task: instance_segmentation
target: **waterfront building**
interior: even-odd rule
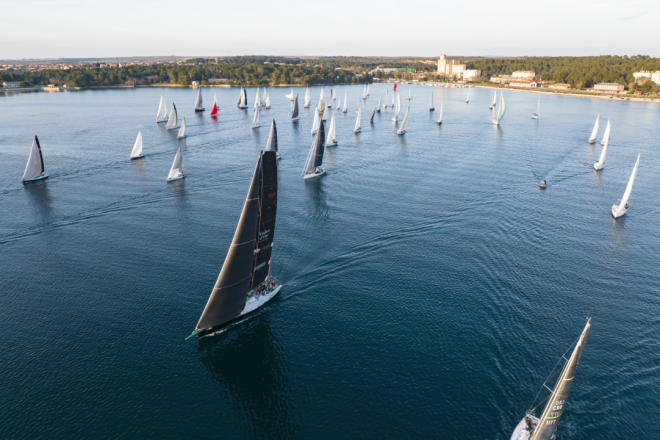
[[[549,86],[550,89],[563,90],[567,90],[571,88],[571,85],[566,83],[556,83]]]
[[[533,80],[536,75],[535,71],[517,71],[513,72],[512,77],[518,79],[526,79],[531,80],[532,78]]]
[[[459,60],[447,59],[445,54],[441,54],[438,60],[438,64],[437,73],[442,76],[449,77],[455,77],[462,78],[463,73],[466,69],[466,64],[459,64]]]
[[[481,78],[481,70],[473,69],[468,69],[463,72],[462,78],[466,80],[475,80]]]
[[[634,72],[633,75],[635,79],[635,82],[642,84],[649,80],[653,81],[656,85],[660,84],[660,71],[654,71],[656,72],[648,71],[642,71],[638,72]]]
[[[623,92],[625,88],[624,85],[621,85],[617,83],[599,83],[594,86],[594,90],[597,92],[610,92],[614,93]]]
[[[8,88],[16,88],[20,87],[20,82],[14,82],[7,81],[3,82],[3,87]]]
[[[512,87],[530,88],[534,88],[538,87],[538,83],[536,81],[532,80],[511,80],[513,81],[509,81],[509,86]]]

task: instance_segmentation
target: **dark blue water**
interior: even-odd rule
[[[311,143],[312,112],[303,110],[298,125],[290,123],[289,89],[269,88],[273,108],[262,113],[262,129],[251,130],[252,112],[236,109],[237,89],[204,89],[208,109],[216,92],[221,109],[217,120],[192,112],[196,90],[145,89],[0,96],[0,439],[101,438],[428,438],[507,439],[559,358],[583,330],[587,314],[593,314],[592,328],[558,434],[562,439],[656,439],[660,430],[660,261],[659,106],[543,95],[539,122],[531,119],[538,96],[506,91],[507,113],[499,128],[491,125],[490,90],[470,90],[470,104],[465,104],[466,90],[401,85],[402,96],[413,95],[407,135],[396,136],[390,110],[376,115],[373,126],[366,121],[385,86],[375,85],[364,109],[362,134],[352,134],[360,87],[337,87],[339,97],[349,94],[349,113],[336,113],[339,146],[326,151],[327,176],[304,182],[300,175]],[[183,341],[195,327],[227,253],[260,149],[264,147],[272,117],[279,123],[280,189],[273,272],[285,284],[281,294],[252,317],[211,339]],[[155,119],[160,92],[187,118],[188,139],[180,142]],[[39,135],[49,180],[24,186],[21,179],[34,134]],[[591,169],[602,147],[586,144],[597,114],[601,114],[600,140],[608,117],[613,125],[606,167],[600,174]],[[639,151],[641,162],[626,217],[613,221],[609,210],[623,192]],[[167,184],[165,180],[179,143],[183,151],[187,179]],[[130,161],[128,157],[139,129],[144,137],[144,160]],[[435,93],[436,113],[428,112],[430,93]],[[443,125],[434,124],[444,101]],[[538,189],[541,179],[549,180],[548,190]],[[311,88],[314,103],[321,90]]]

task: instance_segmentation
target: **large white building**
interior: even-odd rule
[[[636,82],[641,83],[650,80],[656,84],[660,84],[660,71],[653,72],[649,71],[642,71],[633,73]]]
[[[529,80],[534,79],[535,75],[535,71],[517,71],[513,72],[512,77],[518,79],[527,79]]]
[[[441,54],[438,60],[438,65],[437,74],[447,77],[452,77],[463,78],[463,73],[466,69],[466,64],[459,64],[459,60],[447,59],[445,54]]]
[[[481,70],[473,69],[468,69],[470,70],[465,70],[463,73],[462,78],[466,80],[475,80],[480,78],[481,76]]]

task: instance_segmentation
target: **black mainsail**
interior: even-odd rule
[[[565,406],[571,390],[576,370],[586,343],[586,341],[590,327],[590,319],[589,319],[581,335],[571,356],[565,364],[560,376],[557,381],[547,404],[531,437],[530,440],[550,440],[556,429],[559,421],[564,412]]]
[[[369,120],[370,123],[373,123],[376,111],[376,109],[379,107],[377,106],[374,110]]]
[[[262,182],[261,171],[262,158],[261,154],[256,165],[252,180],[235,234],[221,271],[211,294],[194,332],[199,337],[209,334],[225,325],[239,316],[243,310],[252,281],[252,270],[255,254],[259,209],[260,182]]]
[[[294,105],[294,107],[292,111],[292,117],[291,115],[292,120],[294,120],[298,119],[299,115],[298,99],[298,95],[296,94]]]
[[[269,135],[267,142],[265,151],[267,152],[271,151],[276,152],[278,151],[278,147],[277,132],[275,120],[273,119]]]
[[[277,160],[275,151],[270,150],[263,153],[261,161],[261,168],[259,178],[259,206],[256,239],[256,246],[254,250],[254,258],[252,268],[252,279],[250,289],[255,289],[261,285],[267,278],[270,272],[272,249],[276,219],[278,184],[278,179]]]
[[[247,107],[248,103],[247,93],[246,89],[243,89],[243,101],[242,105],[243,107]]]
[[[314,165],[314,169],[322,165],[323,158],[325,145],[325,135],[324,122],[320,121],[319,129],[317,135],[317,140],[313,160]]]

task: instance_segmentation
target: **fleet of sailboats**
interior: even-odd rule
[[[629,209],[628,202],[633,186],[639,164],[641,153],[639,154],[623,196],[619,201],[612,206],[612,215],[615,219],[621,217],[626,214],[627,210]]]
[[[143,140],[142,136],[141,131],[139,131],[137,137],[130,155],[130,159],[132,160],[144,157],[143,152],[142,154],[143,144]]]
[[[580,336],[570,357],[566,361],[546,403],[545,407],[540,417],[535,417],[531,409],[516,426],[510,440],[549,440],[553,438],[559,422],[564,412],[569,395],[573,385],[577,367],[583,352],[590,327],[590,322],[590,318]],[[544,382],[544,387],[547,387]],[[562,358],[566,359],[563,355]]]
[[[498,126],[500,122],[504,116],[506,108],[505,107],[505,103],[502,92],[500,98],[500,104],[498,108],[497,118],[493,120],[493,124],[497,126]]]
[[[23,184],[30,182],[45,179],[49,177],[45,172],[45,169],[42,152],[39,141],[37,136],[35,135],[30,152],[22,180]]]
[[[605,132],[604,140],[605,142],[604,147],[601,152],[601,154],[599,159],[594,165],[594,169],[597,170],[601,170],[604,166],[608,147],[609,139],[609,135],[611,127],[610,121],[608,119],[608,121]]]
[[[181,147],[179,146],[172,165],[171,169],[166,180],[171,181],[183,179],[185,177],[183,165],[183,157],[181,151]]]
[[[320,121],[319,129],[314,136],[302,175],[305,180],[318,177],[326,173],[326,169],[321,167],[322,164],[325,146],[325,133],[323,121]]]
[[[205,111],[205,109],[203,105],[203,102],[202,89],[200,88],[199,87],[194,109],[196,113],[197,112],[201,112]]]

